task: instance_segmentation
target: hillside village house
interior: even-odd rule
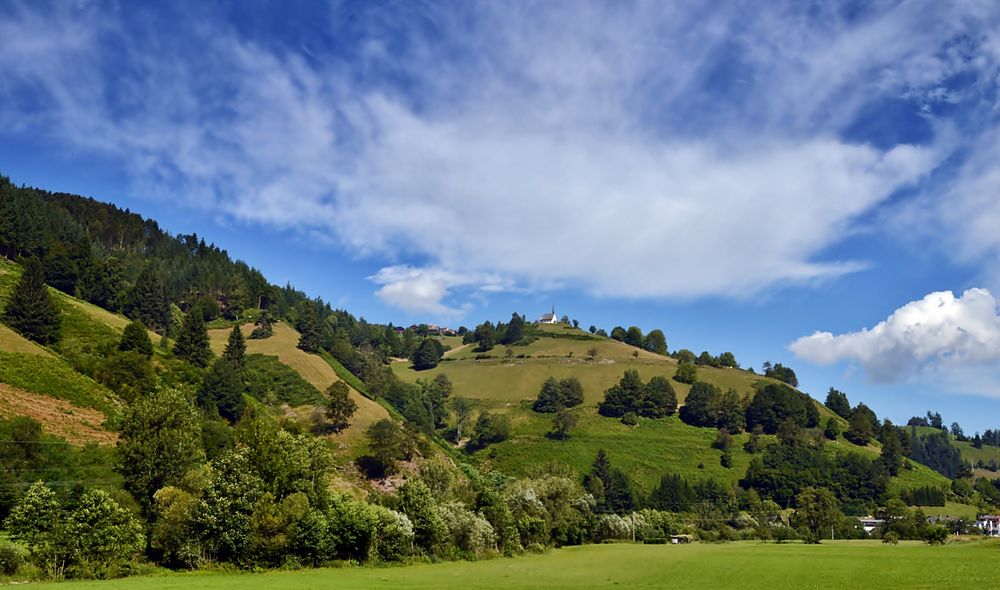
[[[977,518],[976,525],[984,535],[989,536],[996,537],[1000,536],[1000,515],[981,515]]]
[[[541,316],[537,321],[537,323],[542,324],[554,324],[558,323],[558,321],[555,310],[554,305],[551,312],[552,313],[546,313]]]

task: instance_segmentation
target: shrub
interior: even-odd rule
[[[726,469],[732,468],[733,460],[731,451],[727,449],[727,450],[723,452],[720,458],[720,465]]]
[[[626,413],[622,416],[621,421],[622,423],[628,426],[634,426],[638,425],[638,417],[636,413],[631,411]]]
[[[533,405],[533,410],[542,413],[555,413],[565,408],[573,407],[582,403],[584,398],[582,386],[578,379],[574,377],[557,380],[553,377],[549,377],[543,384],[536,400]]]
[[[695,366],[692,362],[680,362],[672,379],[681,383],[692,384],[697,380],[697,370]]]
[[[483,448],[491,444],[501,442],[509,438],[511,430],[511,425],[509,417],[505,414],[493,414],[484,410],[479,415],[475,424],[471,442],[470,445],[474,448]]]
[[[948,537],[949,533],[948,529],[941,525],[931,525],[926,528],[923,534],[923,538],[929,545],[940,545],[944,544]]]
[[[595,529],[595,540],[599,541],[620,540],[631,540],[633,532],[630,521],[623,518],[616,514],[602,514],[597,517]]]
[[[483,517],[468,510],[461,502],[451,502],[441,505],[438,509],[449,535],[450,542],[460,551],[477,557],[496,551],[497,538],[494,530],[490,523]]]
[[[890,531],[883,536],[883,543],[891,545],[898,545],[900,538],[899,534],[893,531]]]
[[[376,523],[377,532],[375,553],[380,561],[398,561],[412,552],[415,535],[412,521],[404,514],[379,506],[371,506],[376,516]]]
[[[25,562],[27,558],[27,551],[18,545],[8,541],[0,541],[0,574],[10,576],[14,575]]]

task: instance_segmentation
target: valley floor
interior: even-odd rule
[[[216,590],[264,588],[271,590],[320,588],[359,589],[504,589],[654,588],[770,590],[868,588],[891,589],[938,589],[946,587],[998,588],[996,565],[1000,546],[994,542],[953,543],[939,548],[911,541],[892,547],[876,541],[825,542],[818,546],[748,542],[715,545],[697,544],[679,546],[618,544],[563,548],[541,555],[473,562],[455,562],[396,567],[323,569],[257,574],[181,574],[110,581],[31,585],[35,588],[125,590],[138,589]]]

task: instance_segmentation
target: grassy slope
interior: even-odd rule
[[[66,400],[78,406],[98,409],[107,414],[114,414],[117,410],[116,400],[110,391],[90,378],[77,373],[65,359],[25,339],[6,327],[0,327],[0,381],[30,392],[39,393]],[[96,307],[79,301],[60,292],[49,289],[63,313],[62,329],[64,338],[55,348],[55,352],[80,350],[98,346],[110,339],[118,339],[121,330],[110,327],[92,314]],[[20,275],[20,267],[0,258],[0,308],[5,306]],[[101,309],[102,314],[113,315]]]
[[[68,401],[77,406],[95,408],[107,414],[114,414],[118,408],[117,400],[109,390],[87,377],[78,373],[57,357],[12,353],[0,351],[0,383],[5,383],[30,392],[42,394]]]
[[[848,541],[813,545],[746,542],[726,544],[654,545],[612,544],[562,548],[545,554],[474,562],[450,562],[399,567],[322,569],[260,574],[185,574],[120,580],[39,584],[37,588],[124,590],[217,590],[265,588],[272,590],[307,588],[444,590],[459,587],[471,590],[503,588],[508,590],[602,588],[681,588],[687,590],[767,590],[869,588],[896,589],[987,588],[996,587],[995,556],[998,547],[993,542],[952,544],[939,548],[909,541],[893,547],[872,541]]]
[[[527,399],[534,399],[542,383],[549,377],[576,377],[584,384],[585,404],[595,404],[603,399],[603,392],[620,379],[626,369],[636,369],[646,381],[656,374],[670,377],[675,373],[677,364],[675,360],[638,349],[610,339],[595,337],[584,331],[555,325],[540,327],[545,334],[590,338],[586,340],[552,337],[541,337],[527,345],[510,347],[514,358],[505,358],[506,347],[498,346],[486,353],[494,358],[475,360],[477,353],[468,345],[449,351],[437,368],[420,372],[413,371],[406,362],[393,363],[393,369],[400,378],[412,382],[419,378],[431,378],[440,373],[447,374],[455,386],[456,394],[483,401],[490,407],[500,409]],[[733,388],[745,395],[750,395],[754,381],[763,377],[739,370],[699,367],[699,379],[712,383],[724,389]],[[672,381],[679,398],[683,399],[691,386]],[[590,349],[596,349],[597,354],[589,358]],[[515,358],[523,354],[532,358]]]
[[[470,345],[447,353],[447,360],[432,370],[415,372],[404,361],[393,364],[393,371],[401,378],[410,382],[444,373],[453,381],[456,396],[472,398],[480,408],[509,413],[514,426],[512,438],[478,453],[479,461],[513,475],[524,475],[546,460],[565,464],[581,472],[588,470],[598,449],[607,450],[614,464],[628,470],[643,491],[651,490],[664,472],[675,472],[691,478],[712,477],[733,483],[741,478],[753,457],[741,449],[747,435],[738,436],[731,469],[720,466],[721,451],[709,448],[716,435],[715,429],[688,426],[675,417],[659,420],[641,420],[639,427],[626,427],[617,420],[600,417],[595,405],[603,399],[603,391],[618,381],[626,369],[636,369],[645,381],[656,375],[673,377],[677,362],[642,350],[635,356],[636,349],[616,341],[595,337],[583,331],[556,325],[541,327],[547,335],[569,335],[573,338],[542,337],[527,345],[511,347],[514,358],[506,358],[506,347],[498,347],[487,353],[498,358],[476,360]],[[550,429],[552,416],[533,413],[529,407],[546,377],[577,377],[584,386],[585,404],[575,410],[581,418],[568,441],[555,441],[544,436]],[[740,370],[699,367],[699,378],[723,389],[733,388],[745,396],[752,395],[754,382],[764,377]],[[893,484],[900,488],[947,485],[947,479],[918,464],[912,471],[903,471]],[[877,456],[878,446],[858,447],[841,439],[826,446],[831,453],[839,450]],[[691,386],[670,380],[681,401]],[[822,419],[834,414],[820,405]],[[515,358],[522,354],[531,358]]]
[[[49,351],[31,341],[26,339],[11,329],[4,325],[0,324],[0,349],[7,352],[46,356],[52,356]]]
[[[948,501],[943,507],[929,506],[919,507],[929,516],[934,516],[950,518],[959,518],[967,520],[975,520],[980,510],[975,506]]]
[[[293,369],[321,392],[340,379],[332,366],[319,355],[307,353],[297,348],[299,333],[285,323],[277,323],[274,327],[274,333],[270,338],[259,340],[247,340],[247,352],[251,354],[260,354],[274,356]],[[388,412],[379,404],[363,396],[352,388],[351,396],[359,406],[349,428],[334,436],[336,440],[344,445],[352,456],[362,452],[364,441],[364,430],[373,423],[388,416]],[[231,329],[209,330],[212,349],[217,354],[221,354]],[[242,328],[244,335],[248,337],[253,328],[253,324],[245,324]]]

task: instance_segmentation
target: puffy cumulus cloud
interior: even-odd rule
[[[471,308],[467,303],[457,307],[448,305],[446,300],[458,290],[463,291],[470,289],[482,292],[492,292],[514,288],[496,276],[462,274],[439,268],[418,268],[405,265],[384,267],[368,279],[382,286],[375,293],[385,303],[413,314],[430,314],[436,317],[459,319]]]
[[[942,386],[995,396],[994,373],[990,365],[1000,360],[1000,317],[997,312],[997,301],[987,289],[973,288],[956,298],[951,291],[935,292],[903,306],[872,328],[839,335],[824,331],[799,338],[790,345],[790,350],[799,357],[823,365],[847,361],[861,365],[871,380],[878,382],[900,382],[917,375],[941,382]]]
[[[392,305],[439,314],[458,312],[454,297],[507,287],[578,287],[598,295],[652,297],[749,296],[771,286],[825,279],[858,269],[865,260],[830,260],[824,253],[852,230],[857,219],[923,178],[955,149],[934,139],[921,145],[848,139],[847,128],[882,101],[910,97],[928,109],[965,100],[947,81],[990,70],[998,57],[980,49],[998,15],[991,3],[891,2],[843,12],[833,3],[806,6],[793,1],[706,8],[675,3],[467,3],[442,7],[418,3],[382,8],[379,3],[335,4],[319,34],[307,39],[263,38],[200,8],[196,26],[158,27],[138,9],[113,13],[99,3],[45,13],[42,5],[11,3],[0,21],[0,123],[120,159],[139,191],[225,212],[236,219],[325,235],[356,254],[395,264],[374,276],[380,298]],[[405,265],[428,260],[426,269]]]

